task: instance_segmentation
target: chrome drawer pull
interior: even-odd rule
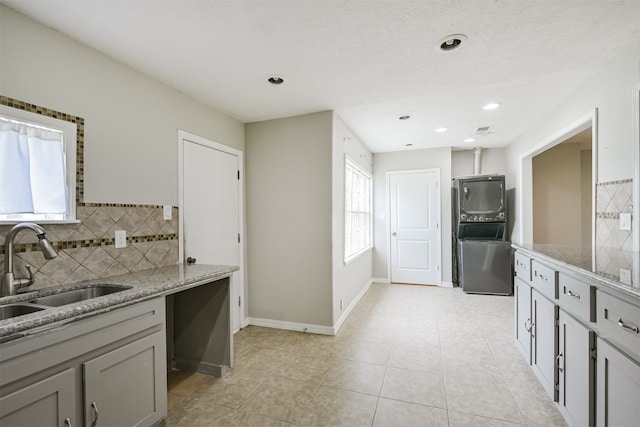
[[[99,416],[99,414],[97,405],[98,404],[94,401],[91,402],[91,407],[93,408],[94,412],[94,418],[91,425],[94,426],[96,426]]]
[[[625,323],[620,317],[618,320],[618,326],[631,331],[637,334],[640,333],[640,329],[637,326],[633,325],[632,326],[625,324]]]
[[[525,328],[528,332],[531,332],[532,324],[530,319],[527,319],[524,324]],[[527,325],[528,322],[528,327]]]
[[[547,281],[549,280],[544,276],[536,271],[534,275],[542,280]]]
[[[559,372],[562,373],[564,369],[561,367],[560,366],[560,358],[563,357],[563,353],[559,353],[555,360],[555,364],[558,369]]]
[[[578,299],[580,299],[580,294],[572,292],[570,289],[568,292],[567,290],[567,294],[570,296],[574,297]]]
[[[67,427],[72,427],[72,426],[70,418],[67,417],[64,421],[65,425],[69,426]]]

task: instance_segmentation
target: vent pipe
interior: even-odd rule
[[[476,147],[473,149],[474,153],[474,175],[479,175],[481,172],[481,150],[483,150],[479,147]]]

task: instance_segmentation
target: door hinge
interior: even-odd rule
[[[590,356],[593,360],[597,360],[597,350],[598,349],[594,348],[590,350]]]
[[[238,299],[238,306],[241,307],[241,296],[239,296]]]
[[[554,390],[558,392],[560,391],[559,388],[559,383],[555,383]]]
[[[240,180],[240,172],[238,169],[237,174],[237,179]]]
[[[242,242],[241,241],[240,233],[238,233],[238,243]]]

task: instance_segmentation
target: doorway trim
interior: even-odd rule
[[[239,254],[239,266],[240,270],[232,274],[231,280],[237,282],[238,295],[242,301],[240,313],[239,326],[241,328],[248,326],[248,320],[246,310],[247,305],[245,287],[245,270],[244,266],[246,254],[245,251],[244,202],[244,163],[242,151],[197,135],[178,129],[178,179],[179,245],[178,263],[183,265],[185,247],[184,240],[184,161],[183,152],[185,140],[195,143],[238,157],[238,166],[240,179],[240,183],[238,187],[238,230],[240,231]],[[232,307],[236,301],[230,301]]]
[[[596,224],[595,212],[596,202],[596,187],[598,176],[598,109],[596,108],[568,125],[525,152],[520,157],[520,163],[518,209],[520,213],[519,242],[523,244],[533,244],[533,190],[532,163],[533,157],[591,127],[592,131],[592,186],[591,190],[592,196],[592,222],[591,227],[592,247],[595,247],[596,232],[595,228]]]
[[[441,183],[441,168],[429,168],[425,169],[418,169],[386,171],[386,181],[385,185],[386,191],[386,207],[385,205],[386,231],[387,262],[388,282],[392,284],[391,255],[391,224],[390,220],[391,216],[391,175],[418,173],[430,173],[434,172],[438,175],[436,185],[438,193],[437,202],[438,222],[437,226],[439,233],[437,240],[437,259],[439,275],[439,281],[437,286],[442,287],[444,283],[442,279],[443,275],[442,267],[443,263],[442,254],[442,220]]]
[[[633,187],[633,208],[632,227],[633,251],[637,252],[640,251],[640,81],[633,87],[633,107],[632,114],[633,130],[632,139],[634,164]],[[639,266],[634,266],[634,271],[638,272]],[[637,279],[633,283],[638,283]]]

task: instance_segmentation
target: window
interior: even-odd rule
[[[66,121],[0,105],[0,223],[13,223],[25,221],[50,222],[75,222],[76,132],[76,125]]]
[[[353,162],[346,158],[345,177],[345,262],[348,262],[372,246],[371,205],[372,207],[371,188],[372,179],[369,174]]]

